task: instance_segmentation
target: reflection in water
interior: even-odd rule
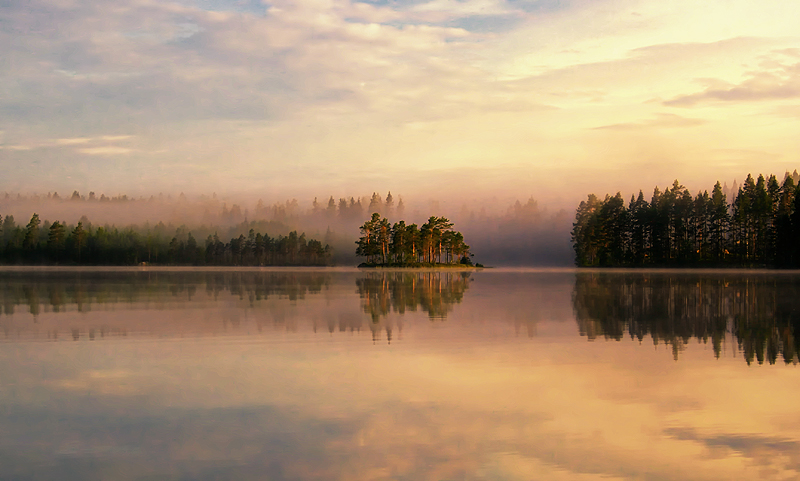
[[[59,339],[59,330],[74,340],[126,336],[131,332],[164,335],[215,335],[221,332],[248,334],[252,325],[260,332],[267,321],[288,331],[295,331],[298,323],[310,321],[312,332],[360,332],[365,324],[371,332],[373,341],[385,339],[390,344],[397,331],[402,336],[403,316],[420,310],[430,319],[444,319],[462,299],[471,279],[471,273],[460,271],[372,272],[309,270],[229,270],[212,271],[178,270],[72,271],[68,270],[20,271],[0,271],[0,298],[5,316],[0,316],[0,324],[6,339],[45,336],[50,339]],[[142,316],[141,310],[170,311],[169,321],[165,322],[165,314]],[[333,288],[341,288],[357,285],[357,291],[330,293]],[[243,326],[243,318],[251,322]]]
[[[199,289],[203,289],[210,295],[215,297],[222,293],[234,295],[251,302],[275,296],[281,296],[293,300],[302,299],[308,294],[319,293],[330,281],[330,275],[323,272],[279,271],[117,271],[50,271],[28,272],[12,271],[0,272],[0,297],[5,315],[14,314],[16,306],[26,305],[32,315],[40,314],[44,305],[54,312],[61,312],[73,305],[79,312],[91,310],[93,305],[150,301],[192,300]]]
[[[445,319],[455,304],[460,303],[471,280],[471,272],[458,272],[437,271],[433,272],[380,272],[370,273],[357,279],[356,283],[364,311],[371,316],[372,321],[376,323],[392,311],[403,315],[406,311],[416,311],[418,307],[429,315],[430,320]]]
[[[0,293],[5,311],[0,321],[8,339],[0,347],[0,479],[85,480],[89,479],[298,480],[372,481],[377,479],[562,480],[641,480],[800,479],[797,365],[750,366],[728,355],[710,356],[710,347],[682,349],[688,338],[710,339],[718,351],[738,338],[752,359],[796,354],[797,283],[788,275],[609,273],[541,272],[496,269],[473,273],[330,270],[240,270],[229,271],[73,272],[0,273]],[[586,342],[579,337],[574,318],[584,335],[662,339],[681,352],[679,364],[659,349],[644,349],[635,342]],[[29,342],[58,334],[63,342]]]
[[[118,335],[126,336],[129,331],[170,333],[175,331],[214,332],[220,321],[223,329],[239,326],[242,316],[270,301],[284,301],[270,306],[270,319],[277,324],[287,324],[286,306],[320,293],[331,285],[330,273],[322,271],[285,270],[261,271],[246,270],[190,271],[173,270],[159,271],[46,270],[42,271],[0,271],[0,301],[4,316],[0,316],[0,325],[6,338],[23,336],[32,329],[25,316],[15,315],[29,313],[35,326],[43,326],[48,338],[58,339],[59,330],[68,330],[72,339],[77,340],[86,337],[91,340]],[[173,310],[171,322],[164,323],[164,315],[152,316],[133,313],[142,310]],[[259,332],[265,319],[259,318],[254,321]],[[197,309],[208,314],[198,316]]]
[[[641,341],[649,335],[655,344],[670,345],[676,360],[691,338],[710,344],[719,358],[728,340],[734,340],[748,363],[800,362],[800,278],[790,274],[746,274],[729,271],[715,274],[653,272],[503,273],[499,272],[479,274],[461,271],[400,271],[246,270],[210,271],[181,270],[71,271],[0,271],[0,329],[6,339],[33,338],[95,340],[141,333],[174,336],[260,333],[266,325],[285,332],[330,333],[363,333],[368,328],[373,341],[400,339],[409,319],[446,320],[457,305],[466,304],[458,316],[459,324],[491,322],[495,329],[511,323],[517,336],[523,330],[533,337],[541,319],[569,319],[571,310],[582,336],[620,340],[624,335]],[[475,294],[466,298],[466,292],[476,281]],[[170,311],[158,315],[141,311]],[[572,290],[572,304],[564,298]]]
[[[593,339],[602,336],[606,338],[619,340],[626,334],[641,341],[648,334],[656,345],[661,342],[671,346],[676,360],[685,344],[692,338],[712,343],[716,357],[720,356],[723,341],[729,333],[734,337],[748,364],[756,360],[761,365],[765,360],[773,365],[780,356],[786,363],[798,362],[800,346],[800,280],[794,275],[750,275],[738,273],[700,274],[644,273],[577,273],[573,296],[575,315],[581,334]]]

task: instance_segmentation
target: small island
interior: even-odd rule
[[[356,255],[367,258],[357,267],[425,268],[438,267],[484,267],[480,264],[473,265],[469,251],[470,247],[466,244],[462,233],[452,230],[453,224],[447,218],[431,216],[421,227],[414,224],[407,224],[402,220],[392,224],[378,213],[373,213],[371,218],[360,227],[361,236],[357,241]]]

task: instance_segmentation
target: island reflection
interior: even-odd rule
[[[573,297],[575,316],[581,334],[591,340],[601,337],[618,340],[626,336],[641,341],[648,335],[656,345],[662,342],[671,347],[676,361],[684,346],[693,338],[706,343],[711,341],[716,358],[720,356],[725,338],[730,335],[737,341],[738,347],[748,364],[753,362],[775,364],[780,357],[786,364],[798,362],[800,321],[800,279],[795,275],[766,274],[718,273],[713,274],[640,272],[642,273],[580,273],[576,275]]]
[[[568,272],[554,273],[429,271],[241,270],[85,271],[53,270],[31,271],[0,271],[0,332],[5,340],[43,339],[92,340],[133,336],[180,337],[184,336],[257,335],[267,332],[303,335],[366,334],[375,342],[401,339],[408,323],[416,323],[416,335],[431,336],[430,321],[436,321],[438,331],[461,336],[536,336],[539,324],[576,320],[577,332],[557,327],[559,334],[618,340],[625,338],[669,346],[676,361],[691,339],[709,344],[718,358],[725,349],[741,352],[746,363],[800,362],[800,279],[794,274],[725,272]]]
[[[266,325],[282,331],[297,332],[299,325],[309,325],[308,332],[361,332],[364,326],[371,332],[373,341],[381,340],[385,332],[387,342],[391,342],[394,329],[402,332],[404,315],[423,312],[430,320],[443,320],[462,299],[471,279],[469,272],[373,272],[309,270],[240,270],[222,271],[168,270],[88,270],[0,271],[1,328],[7,340],[31,338],[90,340],[124,337],[134,334],[165,336],[235,334],[244,335],[260,333]]]
[[[391,312],[403,315],[408,311],[416,311],[418,307],[429,316],[430,320],[445,319],[452,310],[454,305],[461,302],[471,280],[471,272],[379,272],[368,274],[355,280],[364,312],[370,315],[372,321],[376,323]]]

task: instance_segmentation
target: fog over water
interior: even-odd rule
[[[454,229],[461,231],[475,256],[473,260],[487,265],[510,266],[570,266],[574,262],[570,241],[571,224],[574,218],[573,207],[560,205],[541,205],[533,196],[526,199],[498,199],[428,200],[407,198],[397,194],[387,203],[388,193],[335,198],[291,199],[270,204],[261,199],[220,198],[216,195],[190,196],[174,194],[135,198],[123,195],[111,196],[91,193],[59,194],[0,195],[0,216],[13,215],[17,225],[25,226],[33,213],[50,222],[58,221],[74,226],[80,219],[95,226],[111,225],[121,228],[131,225],[142,231],[152,230],[161,222],[164,235],[185,238],[189,231],[202,242],[209,234],[218,233],[223,240],[245,234],[252,228],[272,236],[285,235],[294,230],[329,244],[334,248],[333,261],[338,265],[355,265],[361,261],[354,254],[359,228],[373,212],[379,212],[391,222],[402,220],[420,225],[426,222],[430,216],[448,217],[454,224]],[[176,234],[177,228],[186,227]]]

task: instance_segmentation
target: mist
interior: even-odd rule
[[[251,229],[274,236],[285,236],[293,230],[332,246],[332,262],[336,265],[355,265],[362,261],[355,254],[355,243],[360,234],[359,227],[376,211],[393,223],[403,219],[408,224],[424,224],[430,216],[445,217],[454,223],[454,229],[462,232],[473,256],[473,261],[489,266],[572,266],[573,262],[570,234],[574,215],[571,208],[542,206],[532,197],[525,199],[422,199],[387,193],[334,197],[330,195],[301,200],[295,199],[269,203],[261,199],[239,199],[210,195],[188,196],[181,193],[156,195],[136,198],[125,195],[109,196],[92,192],[84,195],[76,191],[67,196],[54,193],[25,195],[8,192],[0,198],[0,217],[13,216],[17,225],[26,225],[34,212],[46,223],[58,221],[69,226],[81,221],[86,226],[130,227],[144,234],[152,230],[183,241],[189,233],[200,241],[215,233],[224,239],[247,235]]]

